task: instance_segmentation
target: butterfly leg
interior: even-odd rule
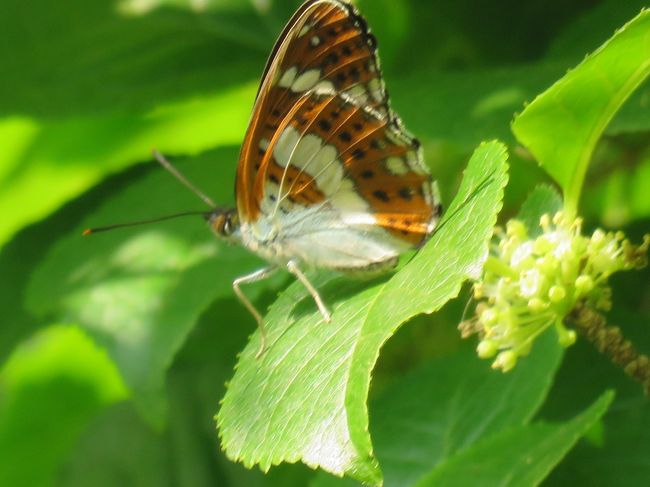
[[[319,294],[303,272],[302,272],[294,261],[289,261],[287,264],[287,270],[297,278],[305,287],[309,291],[325,321],[330,323],[331,319],[331,315]]]
[[[276,267],[267,267],[269,268],[264,268],[245,276],[240,277],[234,280],[232,285],[236,295],[257,321],[258,327],[260,331],[260,347],[255,358],[259,358],[264,351],[266,346],[266,333],[262,316],[257,310],[251,302],[245,295],[239,285],[257,282],[265,279],[271,276],[277,269]]]

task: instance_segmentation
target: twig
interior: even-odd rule
[[[620,367],[630,376],[643,386],[645,394],[650,396],[650,358],[643,354],[639,353],[630,341],[624,338],[620,328],[608,325],[604,316],[598,312],[588,307],[583,303],[579,303],[566,319],[588,340],[593,344],[598,351],[608,356],[613,363]]]

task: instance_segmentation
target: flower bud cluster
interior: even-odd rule
[[[463,336],[478,334],[481,340],[476,351],[481,358],[494,358],[492,367],[507,371],[515,366],[518,358],[528,354],[536,337],[553,325],[556,329],[559,343],[565,347],[572,345],[576,338],[575,331],[566,328],[562,321],[578,302],[584,302],[594,309],[607,311],[611,306],[611,291],[607,279],[615,272],[641,267],[646,264],[646,257],[650,241],[650,236],[646,236],[641,246],[633,246],[621,232],[607,233],[599,229],[589,236],[581,235],[582,219],[569,219],[561,211],[552,217],[545,215],[540,220],[541,234],[532,238],[522,221],[512,220],[507,223],[505,231],[501,229],[496,232],[497,244],[493,247],[484,267],[482,277],[474,286],[474,297],[477,302],[476,317],[459,325]]]

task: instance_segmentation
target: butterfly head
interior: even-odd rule
[[[218,236],[228,241],[237,241],[239,233],[239,218],[237,212],[233,209],[215,208],[213,211],[206,215],[206,219],[213,232]]]

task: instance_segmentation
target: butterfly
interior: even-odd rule
[[[377,54],[377,42],[364,19],[353,5],[343,0],[309,0],[300,7],[287,24],[276,43],[266,64],[238,161],[236,180],[236,209],[218,208],[157,153],[157,159],[213,208],[205,217],[216,235],[230,242],[239,244],[263,257],[270,265],[233,281],[234,292],[258,322],[261,337],[259,355],[265,348],[264,319],[242,291],[241,286],[265,279],[282,268],[295,276],[309,291],[324,320],[330,322],[331,314],[325,303],[304,272],[304,268],[324,268],[358,275],[375,273],[395,267],[400,254],[423,245],[435,229],[442,212],[436,185],[423,161],[420,143],[406,131],[399,117],[390,107]]]
[[[304,267],[326,268],[357,274],[394,268],[401,253],[420,246],[430,237],[442,213],[436,185],[423,161],[419,141],[406,132],[400,119],[390,108],[377,54],[377,42],[364,19],[353,5],[341,0],[309,0],[300,7],[285,27],[274,47],[265,68],[239,158],[236,179],[236,209],[215,209],[208,218],[212,230],[219,236],[243,245],[269,262],[269,266],[234,280],[233,287],[238,297],[253,315],[263,332],[263,318],[241,290],[241,285],[263,280],[282,267],[294,275],[309,291],[325,321],[330,321],[330,311],[303,271]]]

